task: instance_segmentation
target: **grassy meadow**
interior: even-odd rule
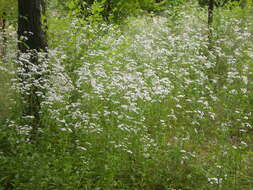
[[[49,42],[48,59],[42,72],[48,73],[43,87],[46,91],[41,110],[43,128],[40,129],[35,143],[29,142],[29,133],[31,129],[28,116],[22,116],[20,111],[21,99],[18,93],[28,86],[17,80],[16,63],[16,35],[13,28],[8,27],[8,46],[6,60],[0,63],[0,190],[166,190],[253,190],[253,47],[253,10],[238,8],[230,9],[216,8],[212,32],[212,39],[208,39],[209,31],[207,24],[206,9],[193,5],[185,5],[172,15],[168,11],[158,16],[143,15],[138,17],[129,17],[120,25],[103,23],[86,25],[71,17],[58,17],[52,14],[48,20],[48,38]],[[37,82],[35,77],[32,82]]]

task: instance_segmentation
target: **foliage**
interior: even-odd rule
[[[189,4],[181,9],[176,9],[177,13],[163,16],[150,16],[128,17],[124,26],[105,23],[100,19],[101,6],[92,9],[97,11],[96,24],[76,24],[80,21],[72,16],[51,16],[48,20],[49,29],[48,33],[49,45],[47,66],[38,71],[33,65],[28,65],[34,68],[34,73],[22,73],[31,76],[31,83],[37,83],[33,74],[37,72],[50,73],[43,87],[48,90],[42,106],[43,126],[39,131],[36,142],[29,142],[31,126],[29,126],[29,116],[21,117],[18,109],[13,109],[2,118],[5,109],[0,109],[0,189],[30,190],[55,189],[145,190],[242,189],[249,190],[253,188],[252,161],[252,143],[253,65],[252,43],[253,25],[252,12],[237,7],[230,10],[221,8],[216,10],[214,19],[212,49],[209,49],[208,32],[205,10]],[[6,107],[13,106],[18,108],[19,97],[15,93],[28,88],[30,84],[20,85],[22,81],[17,81],[15,66],[15,34],[8,36],[10,43],[7,57],[8,63],[0,63],[0,83],[6,85],[8,92],[0,90],[0,103],[11,101]]]
[[[15,0],[0,0],[0,5],[1,3],[0,10],[0,18],[3,17],[6,19],[8,19],[8,21],[13,23],[16,19],[17,5],[17,1]]]
[[[172,7],[177,4],[182,4],[183,0],[172,1],[168,0],[159,1],[155,0],[131,0],[127,1],[121,0],[91,0],[87,1],[81,0],[69,0],[67,6],[70,9],[73,14],[81,18],[87,19],[87,17],[96,15],[100,15],[105,21],[112,21],[119,22],[123,20],[125,18],[129,16],[135,16],[142,13],[158,13],[164,10],[168,9],[168,7]]]
[[[218,7],[226,7],[230,8],[239,6],[244,7],[250,7],[252,3],[252,1],[250,0],[214,0],[214,4]],[[200,6],[204,6],[208,5],[208,0],[198,0]]]

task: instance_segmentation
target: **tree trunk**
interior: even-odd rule
[[[42,15],[45,3],[44,5],[44,0],[18,0],[19,15],[18,20],[18,38],[19,40],[18,47],[21,53],[26,53],[31,50],[44,51],[45,53],[47,46],[47,42],[45,34],[43,29],[42,22]],[[26,39],[22,38],[25,37]]]
[[[4,62],[6,55],[6,47],[7,49],[6,44],[7,44],[6,31],[5,32],[6,28],[6,24],[5,13],[1,16],[0,17],[0,34],[1,32],[0,36],[1,34],[0,40],[1,38],[0,45],[0,57],[3,62]]]
[[[212,30],[213,19],[214,5],[214,0],[208,0],[208,35],[209,45],[209,49],[211,49],[212,45],[211,46],[212,42],[212,36],[213,36],[212,32],[213,28]]]
[[[38,130],[41,126],[41,119],[40,115],[41,107],[41,103],[44,95],[43,82],[43,63],[39,57],[42,52],[46,52],[47,48],[47,42],[45,33],[43,29],[42,19],[42,15],[45,11],[44,0],[18,0],[18,51],[19,49],[18,55],[19,71],[23,71],[19,73],[21,82],[23,89],[21,89],[21,94],[24,102],[23,107],[23,116],[29,116],[30,120],[29,124],[32,128],[31,133],[32,140],[36,135]]]

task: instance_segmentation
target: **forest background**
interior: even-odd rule
[[[249,0],[233,1],[227,0],[61,0],[0,0],[0,190],[47,190],[51,189],[76,190],[163,190],[234,189],[253,190],[253,109],[253,2]]]

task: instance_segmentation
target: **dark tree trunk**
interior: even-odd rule
[[[24,90],[20,92],[22,92],[22,96],[24,101],[23,108],[23,116],[30,116],[31,119],[29,124],[30,124],[32,128],[31,135],[32,140],[36,135],[39,127],[41,127],[41,117],[40,119],[41,104],[44,93],[44,89],[42,89],[43,83],[43,74],[42,62],[39,58],[39,53],[46,52],[47,48],[47,42],[45,32],[43,28],[42,19],[42,15],[45,11],[45,7],[44,0],[18,0],[18,51],[19,49],[18,56],[19,70],[23,71],[18,75],[20,76],[21,84],[23,84]],[[35,66],[36,70],[34,73],[34,67]]]
[[[209,0],[208,3],[208,25],[211,26],[213,22],[213,18],[214,4],[214,0]]]
[[[0,32],[1,37],[0,40],[1,38],[0,47],[0,57],[2,60],[3,61],[5,60],[7,44],[6,31],[5,32],[6,28],[6,23],[5,14],[4,12],[2,16],[0,16]]]
[[[27,51],[33,50],[42,51],[46,51],[47,46],[47,42],[44,31],[43,32],[42,19],[42,14],[45,10],[44,5],[44,0],[18,0],[19,17],[18,18],[18,38],[19,40],[18,47],[21,53],[27,53]],[[23,39],[24,36],[27,39]]]
[[[214,8],[214,0],[208,0],[208,33],[209,31],[208,36],[209,44],[209,48],[211,48],[212,38],[213,35],[212,32],[213,16]]]

